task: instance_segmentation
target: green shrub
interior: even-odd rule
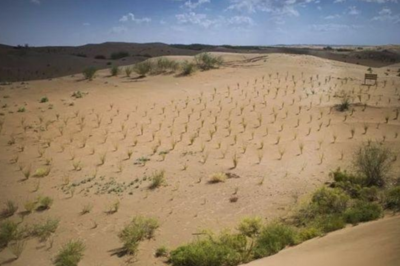
[[[163,246],[162,246],[158,248],[157,249],[155,253],[155,257],[167,257],[168,255],[168,251],[167,247]]]
[[[5,221],[0,224],[0,250],[6,247],[11,241],[19,239],[21,235],[21,231],[18,228],[18,224],[12,221]]]
[[[50,209],[50,208],[53,203],[53,199],[47,196],[43,197],[39,197],[37,201],[36,210],[38,211],[42,211]]]
[[[287,246],[296,244],[298,240],[298,235],[296,231],[293,227],[284,224],[278,223],[274,223],[269,225],[262,229],[259,236],[256,241],[255,250],[254,248],[256,258],[260,258],[272,255],[278,252],[283,249]]]
[[[96,71],[97,73],[97,69],[94,67],[89,67],[85,69],[84,69],[82,73],[83,73],[85,79],[91,81],[95,76]]]
[[[75,241],[71,241],[64,245],[56,256],[54,261],[54,265],[57,266],[77,266],[83,257],[85,249],[85,246],[83,242],[79,240]]]
[[[132,71],[133,71],[131,67],[126,67],[125,70],[126,76],[129,77],[131,76]]]
[[[169,72],[175,72],[179,67],[179,63],[176,62],[176,61],[168,59],[168,58],[161,57],[156,61],[154,70],[155,74]]]
[[[338,189],[327,188],[323,187],[315,192],[312,197],[311,203],[310,203],[314,211],[318,214],[329,214],[342,213],[346,209],[349,198],[342,190]]]
[[[35,172],[33,176],[36,177],[40,178],[48,176],[51,170],[51,168],[49,167],[42,167],[38,168]]]
[[[110,59],[115,60],[121,59],[127,57],[129,57],[129,53],[125,51],[118,51],[120,52],[115,52],[111,54]]]
[[[40,101],[40,103],[45,103],[49,101],[48,97],[42,97]]]
[[[360,223],[361,222],[365,222],[378,219],[382,216],[383,212],[382,208],[379,204],[371,202],[357,201],[354,205],[346,210],[344,214],[344,217],[347,223],[356,224]]]
[[[2,218],[6,218],[10,217],[14,215],[18,209],[18,207],[14,202],[9,200],[10,201],[7,201],[4,208],[1,212],[1,216]]]
[[[118,76],[118,75],[120,72],[120,70],[118,66],[113,66],[110,68],[110,72],[111,76]]]
[[[170,261],[173,266],[222,266],[220,265],[229,266],[235,266],[241,263],[249,261],[251,255],[251,251],[247,250],[248,244],[247,238],[243,235],[239,234],[234,234],[224,233],[219,236],[215,237],[207,233],[205,237],[197,240],[171,251],[170,256]]]
[[[388,190],[386,193],[386,199],[385,201],[386,207],[395,211],[400,211],[400,186],[396,186],[389,189]]]
[[[359,173],[365,176],[366,186],[373,186],[382,187],[386,184],[391,167],[393,162],[392,160],[391,151],[375,143],[371,143],[362,146],[357,154],[355,155],[354,164]]]
[[[262,222],[261,218],[257,217],[253,217],[255,218],[246,218],[241,221],[238,227],[239,232],[244,235],[248,237],[252,238],[258,235],[259,235],[260,232],[262,228]]]
[[[45,222],[41,224],[34,224],[31,230],[31,235],[35,237],[38,237],[41,242],[47,241],[47,240],[57,229],[59,224],[59,220],[55,219],[49,219]]]
[[[128,254],[133,255],[137,252],[137,249],[140,242],[146,239],[151,239],[154,235],[155,230],[159,227],[158,221],[153,218],[149,218],[138,216],[133,219],[129,224],[125,226],[123,230],[118,235],[120,239],[123,244],[123,251]]]
[[[370,202],[379,200],[379,197],[380,193],[379,188],[378,188],[374,186],[370,187],[364,187],[360,190],[359,199],[363,200],[364,201],[370,201]]]
[[[336,106],[336,109],[341,112],[347,111],[350,107],[351,102],[351,98],[349,94],[344,92],[341,93],[344,95],[342,95],[340,104]]]
[[[166,184],[165,175],[165,171],[158,171],[151,174],[153,175],[149,177],[150,181],[149,189],[153,190],[154,189],[158,188]]]
[[[322,215],[315,217],[315,219],[309,224],[312,226],[317,228],[322,231],[320,232],[327,233],[341,229],[345,227],[346,225],[345,221],[342,215],[338,214],[331,214],[329,215]]]
[[[137,63],[135,66],[133,70],[141,77],[145,77],[153,68],[153,64],[149,61],[143,61],[145,62]]]
[[[180,75],[182,76],[186,76],[190,75],[195,72],[196,68],[195,64],[188,61],[184,61],[181,65],[181,71]]]
[[[323,233],[320,228],[309,226],[310,227],[305,227],[300,229],[298,233],[299,238],[300,242],[301,242],[323,235]]]
[[[195,56],[195,61],[198,68],[204,71],[216,68],[222,65],[223,64],[223,60],[222,57],[218,56],[218,57],[212,55],[208,53],[202,53],[200,54]]]

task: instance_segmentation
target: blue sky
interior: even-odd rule
[[[33,46],[46,45],[77,45],[110,41],[138,42],[193,43],[247,45],[302,44],[338,44],[367,45],[400,44],[400,0],[194,0],[0,0],[0,43],[14,45],[27,43]]]

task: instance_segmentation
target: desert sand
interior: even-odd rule
[[[0,138],[0,202],[15,201],[22,212],[24,203],[41,195],[53,197],[54,202],[49,210],[30,214],[24,218],[23,224],[30,224],[50,218],[59,218],[60,225],[50,242],[40,243],[35,239],[29,240],[21,257],[15,261],[7,248],[0,253],[0,262],[6,262],[10,265],[50,265],[60,246],[70,239],[82,239],[86,246],[85,256],[79,266],[100,265],[114,266],[127,264],[128,258],[115,256],[112,252],[121,247],[117,234],[136,214],[158,218],[160,225],[153,240],[141,242],[134,266],[163,265],[163,260],[154,257],[155,249],[162,245],[174,248],[195,238],[193,234],[202,229],[219,230],[225,228],[233,228],[243,217],[258,216],[270,221],[288,214],[297,202],[330,179],[329,173],[338,167],[349,168],[356,147],[368,140],[379,141],[398,154],[400,150],[400,120],[396,115],[400,102],[400,80],[397,74],[400,65],[372,69],[380,77],[378,86],[362,86],[367,67],[303,55],[269,54],[235,54],[221,53],[226,63],[222,68],[204,72],[197,72],[188,77],[176,77],[173,73],[142,78],[124,76],[110,77],[108,70],[101,70],[93,81],[86,81],[81,74],[51,79],[0,85],[1,119],[3,123]],[[353,96],[352,112],[337,112],[334,106],[339,103],[342,90]],[[156,171],[165,171],[166,185],[150,191],[148,176]],[[316,246],[322,240],[328,246],[348,231],[342,231],[329,238],[308,242],[301,246],[297,256],[303,256],[306,248]],[[233,177],[222,183],[208,184],[209,175],[217,172],[233,173]],[[49,175],[41,178],[32,176],[38,168],[51,169]],[[111,214],[106,213],[115,202],[121,203],[118,212]],[[90,213],[81,216],[82,209],[87,203],[93,207]],[[350,232],[369,231],[369,225],[361,225]],[[26,181],[23,173],[31,168],[31,176]],[[173,57],[178,60],[191,59],[190,55]],[[82,98],[71,97],[77,90],[83,94]],[[394,170],[398,174],[400,166],[397,160]],[[39,103],[42,97],[47,97],[49,102]],[[393,224],[397,219],[381,221]],[[327,253],[334,257],[336,249]],[[369,244],[360,243],[360,249]],[[16,214],[12,219],[21,221]]]
[[[329,266],[339,265],[348,266],[359,266],[378,265],[395,266],[400,264],[400,255],[399,251],[400,247],[400,218],[398,216],[356,226],[358,227],[348,228],[332,233],[325,237],[304,243],[297,247],[286,249],[277,255],[247,264],[249,266],[261,266],[266,265],[275,266],[296,265],[301,266],[305,265],[310,266],[324,265]]]

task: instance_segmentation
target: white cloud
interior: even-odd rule
[[[337,24],[336,24],[333,23],[329,24],[318,24],[310,25],[309,28],[314,31],[324,32],[337,31],[350,30],[362,28],[362,26],[358,25]]]
[[[214,26],[219,22],[216,20],[210,20],[206,14],[200,14],[193,12],[187,12],[189,13],[179,14],[175,16],[178,21],[178,23],[183,24],[189,24],[198,25],[205,28],[208,28],[212,26]]]
[[[239,28],[248,27],[256,25],[256,24],[252,18],[247,16],[235,16],[227,18],[222,16],[219,16],[215,18],[210,18],[207,14],[203,14],[192,12],[187,12],[189,13],[178,14],[175,16],[179,24],[183,24],[196,25],[206,29],[218,27],[223,26],[233,26]]]
[[[134,14],[132,13],[128,13],[128,14],[121,17],[119,21],[122,22],[126,22],[131,21],[138,24],[146,23],[150,23],[151,21],[151,19],[147,17],[141,18],[136,18]]]
[[[199,0],[196,2],[192,2],[192,0],[189,0],[184,3],[184,7],[185,7],[191,10],[194,9],[195,9],[200,6],[206,3],[210,3],[210,0]]]
[[[398,3],[398,0],[358,0],[360,1],[372,3],[377,3],[382,4],[391,2],[394,3]]]
[[[229,18],[227,21],[229,25],[244,26],[250,26],[255,25],[255,23],[251,17],[243,16],[236,16]]]
[[[30,2],[35,4],[40,5],[41,4],[41,0],[30,0]]]
[[[228,7],[229,10],[245,11],[250,13],[254,13],[258,11],[266,12],[271,13],[276,15],[280,15],[299,16],[299,12],[297,11],[296,7],[301,6],[312,3],[320,3],[320,0],[230,0],[230,4]]]
[[[382,22],[386,21],[391,22],[395,24],[399,24],[400,22],[400,14],[393,14],[391,9],[390,8],[384,7],[379,11],[378,16],[373,17],[372,20],[375,21],[382,21]]]
[[[341,15],[337,14],[333,14],[335,15],[329,15],[324,17],[325,20],[331,20],[336,19],[341,17]]]
[[[356,6],[350,6],[349,5],[347,14],[355,16],[359,15],[359,14],[362,12],[358,10]]]

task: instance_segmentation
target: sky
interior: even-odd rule
[[[89,43],[116,42],[154,42],[190,44],[197,43],[219,45],[225,44],[236,45],[316,44],[345,45],[371,45],[400,44],[400,0],[0,0],[0,43],[9,45],[28,44],[32,46],[81,45]]]

